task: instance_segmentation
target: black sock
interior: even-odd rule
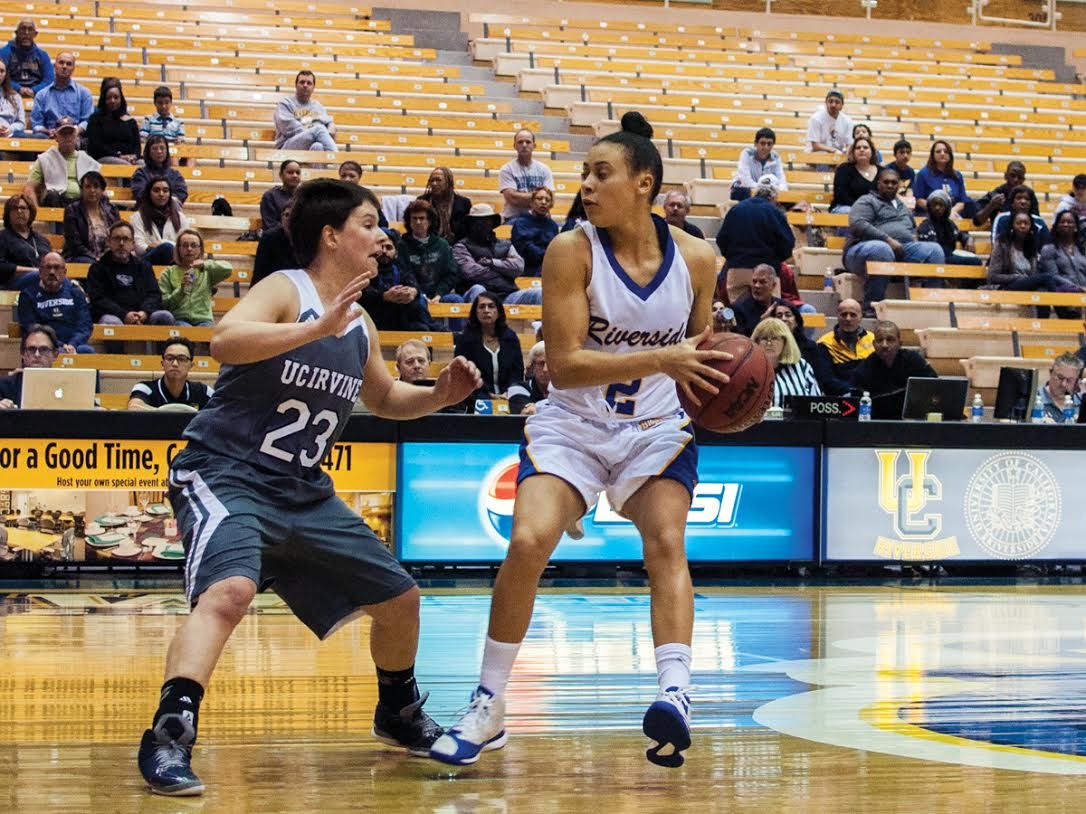
[[[155,715],[152,729],[158,729],[161,721],[164,730],[174,740],[190,744],[195,741],[198,722],[199,708],[205,689],[196,681],[182,677],[176,677],[166,681],[162,687],[159,707]]]
[[[413,666],[404,670],[390,671],[377,667],[379,702],[393,709],[399,710],[417,701],[419,697]]]

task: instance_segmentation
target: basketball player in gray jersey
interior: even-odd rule
[[[182,530],[186,554],[185,590],[193,609],[170,643],[159,707],[139,749],[138,767],[153,792],[170,795],[200,795],[203,785],[190,766],[201,698],[225,644],[259,588],[273,587],[303,623],[322,639],[362,612],[371,616],[371,653],[377,669],[378,699],[372,734],[382,742],[424,757],[442,730],[421,710],[427,696],[418,692],[413,672],[418,636],[419,594],[416,584],[361,519],[338,498],[320,462],[341,433],[359,396],[376,415],[402,419],[418,417],[460,402],[482,384],[476,367],[462,358],[455,359],[429,388],[393,382],[382,359],[376,328],[355,301],[376,273],[379,202],[368,189],[336,181],[316,180],[302,185],[296,193],[290,224],[291,241],[302,268],[278,272],[261,281],[216,325],[211,344],[212,355],[223,364],[213,398],[185,430],[188,447],[172,461],[169,495]]]

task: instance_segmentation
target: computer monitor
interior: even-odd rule
[[[907,380],[902,418],[925,420],[930,413],[941,413],[944,421],[961,421],[964,417],[964,409],[970,381],[964,377],[954,377],[932,378],[912,377]]]
[[[1038,387],[1038,373],[1034,369],[1002,367],[1000,371],[994,410],[994,419],[1021,422],[1028,420]]]
[[[48,409],[75,410],[94,409],[97,378],[95,369],[73,368],[63,368],[26,368],[23,372],[21,400],[20,406],[24,409]]]

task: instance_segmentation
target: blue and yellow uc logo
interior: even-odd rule
[[[878,466],[878,500],[880,508],[892,518],[896,540],[878,535],[874,554],[896,560],[935,560],[942,559],[960,553],[955,536],[939,539],[943,526],[943,514],[927,510],[930,503],[942,501],[942,482],[928,470],[931,450],[875,450]],[[899,474],[899,461],[903,453],[908,464],[907,471]]]

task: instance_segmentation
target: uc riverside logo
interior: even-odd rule
[[[1061,517],[1061,494],[1058,481],[1048,466],[1034,456],[1018,452],[1001,452],[991,457],[980,466],[969,481],[964,500],[964,511],[968,528],[977,543],[992,556],[1002,559],[1024,559],[1036,554],[1046,547],[1058,529]]]
[[[932,450],[875,450],[878,466],[878,500],[880,508],[892,518],[896,539],[878,535],[873,554],[890,559],[910,561],[927,561],[945,559],[961,553],[955,536],[940,538],[943,528],[943,514],[927,510],[930,503],[942,502],[943,490],[941,481],[927,470]],[[908,467],[904,473],[899,473],[899,460],[904,452]]]

